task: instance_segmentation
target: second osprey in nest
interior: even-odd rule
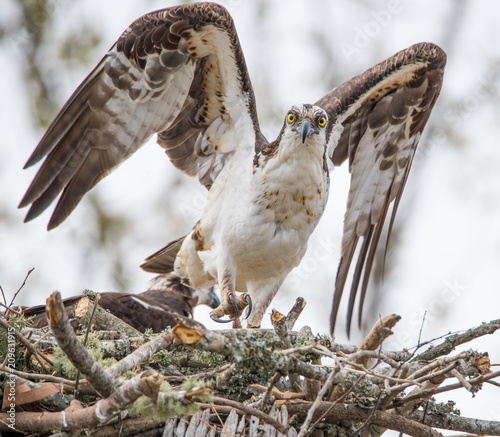
[[[353,278],[348,314],[348,330],[350,325],[356,293],[361,282],[360,314],[376,249],[390,204],[394,201],[391,224],[404,188],[419,139],[440,91],[446,59],[445,53],[433,43],[422,43],[409,47],[339,86],[312,104],[293,105],[287,113],[277,138],[269,143],[260,130],[252,86],[232,18],[222,6],[211,3],[196,3],[160,10],[146,15],[133,22],[62,108],[28,161],[26,167],[46,158],[21,202],[21,207],[31,204],[26,220],[36,218],[62,192],[48,226],[50,230],[64,221],[86,193],[156,133],[160,145],[177,168],[198,179],[208,190],[208,203],[201,218],[188,235],[173,242],[146,260],[142,268],[157,273],[174,272],[193,288],[207,288],[218,282],[223,303],[211,313],[214,320],[229,315],[235,327],[240,327],[239,316],[249,301],[254,305],[248,320],[249,326],[259,327],[265,311],[289,272],[299,264],[306,251],[308,240],[324,211],[329,189],[328,159],[338,166],[348,159],[351,181],[331,318],[332,333],[341,296],[356,248],[361,243]]]

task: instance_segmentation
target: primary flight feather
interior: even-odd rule
[[[404,188],[419,139],[440,91],[446,60],[445,52],[432,43],[421,43],[407,48],[334,89],[313,104],[293,105],[285,116],[282,128],[276,139],[270,143],[260,131],[253,90],[232,18],[222,6],[212,3],[193,3],[153,12],[135,20],[66,103],[47,131],[28,161],[26,168],[46,157],[19,206],[31,205],[25,220],[34,219],[60,195],[48,226],[50,230],[64,221],[86,193],[156,133],[159,144],[176,167],[199,180],[208,190],[208,203],[200,219],[189,234],[171,243],[147,259],[142,268],[159,274],[172,271],[195,289],[219,284],[223,303],[211,313],[215,320],[228,314],[236,328],[240,326],[239,315],[248,303],[252,304],[248,326],[260,326],[264,313],[288,273],[299,264],[306,251],[308,239],[324,212],[329,190],[328,159],[338,166],[348,159],[351,179],[331,320],[333,331],[340,301],[357,245],[361,245],[354,272],[348,311],[348,331],[350,326],[357,289],[361,288],[360,315],[376,250],[389,206],[393,202],[391,225]]]

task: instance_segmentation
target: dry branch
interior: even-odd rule
[[[498,423],[471,419],[457,420],[453,414],[434,415],[434,411],[452,411],[430,401],[432,408],[425,423],[417,423],[424,413],[419,407],[435,393],[458,389],[476,392],[484,381],[494,382],[500,372],[490,372],[488,356],[471,350],[447,357],[448,348],[431,348],[434,358],[422,360],[406,351],[381,351],[381,343],[390,330],[382,321],[359,347],[334,344],[329,337],[314,336],[307,326],[298,332],[290,331],[289,318],[274,312],[274,330],[250,329],[215,331],[193,329],[180,324],[168,332],[152,337],[144,335],[130,339],[100,341],[100,347],[111,347],[121,360],[100,375],[97,381],[89,381],[94,385],[102,382],[103,375],[112,381],[131,371],[135,373],[148,369],[157,370],[149,390],[142,388],[140,392],[150,394],[152,405],[165,405],[166,399],[184,407],[175,407],[171,414],[193,414],[186,402],[193,402],[216,413],[205,417],[206,424],[201,424],[202,418],[168,420],[165,429],[185,435],[183,430],[200,428],[200,436],[230,433],[296,435],[295,428],[303,427],[300,435],[313,432],[314,427],[333,428],[331,432],[359,433],[375,437],[390,429],[417,436],[437,436],[436,428],[451,429],[480,434],[500,434]],[[128,400],[117,402],[114,396],[127,385],[128,381],[108,398],[101,399],[94,393],[96,405],[86,408],[76,403],[62,412],[17,412],[17,428],[40,432],[31,428],[35,416],[42,421],[36,425],[41,429],[59,428],[63,417],[68,425],[65,429],[91,428],[89,434],[95,434],[95,427],[105,423],[97,418],[95,407],[99,405],[98,416],[113,420],[98,432],[103,435],[112,435],[121,429],[129,433],[160,435],[165,418],[128,417],[126,411],[130,404]],[[75,356],[75,345],[68,346],[73,330],[57,317],[52,317],[54,333],[63,351]],[[201,388],[206,383],[219,390],[213,404],[196,402],[196,395],[209,390]],[[194,383],[198,391],[179,387],[157,393],[161,380]],[[55,341],[35,331],[30,331],[31,339],[38,342],[36,348],[50,351]],[[497,329],[497,321],[471,330],[474,335],[459,334],[459,342]],[[74,387],[74,381],[46,374],[42,375],[33,374],[31,379],[46,380],[62,383],[66,389]],[[329,365],[321,365],[322,356],[334,362]],[[30,373],[17,370],[18,376],[30,378]],[[449,378],[458,378],[458,383],[448,383]],[[368,368],[369,359],[376,359],[375,364]],[[296,383],[304,379],[305,390]],[[54,301],[53,307],[52,316],[58,311]],[[410,394],[404,390],[409,387],[414,389]],[[191,376],[197,379],[193,382],[188,381]],[[412,417],[404,417],[411,410]],[[136,390],[130,400],[138,394]]]
[[[292,346],[290,338],[288,325],[287,322],[287,318],[281,313],[274,309],[272,309],[271,322],[276,333],[283,343],[284,347],[289,348]]]
[[[25,338],[23,334],[9,324],[4,318],[0,316],[0,326],[4,328],[8,332],[14,332],[16,339],[32,353],[35,357],[39,363],[44,372],[48,373],[47,369],[44,362],[43,362],[41,356],[48,364],[53,364],[51,360],[46,357],[45,355],[38,351],[34,345],[30,341]]]
[[[391,330],[401,318],[400,316],[393,314],[388,316],[387,316],[377,322],[362,342],[358,348],[358,351],[374,351],[380,347],[385,339],[393,333]],[[370,359],[366,356],[362,356],[354,362],[360,364],[367,368]]]
[[[424,414],[421,410],[410,414],[409,418],[420,422],[425,421],[425,424],[433,427],[479,435],[487,435],[496,436],[500,435],[500,421],[491,421],[453,415],[451,414],[426,414],[424,419]]]
[[[425,397],[429,397],[433,395],[457,389],[463,388],[463,385],[459,382],[460,383],[450,384],[445,386],[432,389],[423,390],[421,393],[411,394],[404,398],[395,400],[394,403],[395,406],[399,406],[408,402],[412,402]],[[494,378],[500,377],[500,371],[480,376],[467,381],[473,386],[478,385],[484,382]]]
[[[316,399],[311,407],[308,412],[306,418],[301,427],[298,437],[305,437],[310,431],[309,427],[313,419],[315,413],[332,384],[336,376],[336,372],[332,371],[329,376],[325,383],[319,392]]]
[[[162,380],[161,375],[143,372],[121,386],[108,398],[102,399],[90,407],[84,408],[79,401],[74,400],[66,410],[59,412],[20,412],[16,414],[16,429],[21,431],[40,432],[47,432],[56,429],[70,431],[90,428],[106,422],[116,414],[121,412],[142,395],[153,396],[158,389]],[[8,413],[0,413],[0,430],[8,430],[7,425]]]
[[[174,340],[170,334],[162,335],[157,337],[149,342],[144,344],[121,360],[107,369],[106,372],[110,377],[114,379],[137,366],[141,363],[148,362],[151,357],[160,350],[168,349]]]
[[[12,374],[24,379],[31,380],[43,380],[48,382],[52,382],[74,386],[74,381],[64,378],[59,377],[49,374],[41,374],[25,372],[20,371],[0,365],[0,372],[8,373],[12,373]]]
[[[126,436],[133,435],[157,428],[163,425],[166,421],[152,417],[137,417],[124,420],[120,420],[113,424],[105,426],[96,430],[96,431],[92,433],[92,437],[107,437]]]
[[[277,372],[270,378],[268,386],[266,389],[264,393],[264,398],[263,396],[261,407],[265,410],[267,409],[269,401],[271,397],[271,394],[274,388],[274,387],[281,377],[281,373]]]
[[[433,346],[424,352],[416,356],[412,361],[430,361],[438,357],[449,354],[458,346],[462,344],[467,343],[475,339],[485,335],[490,335],[496,332],[500,327],[500,319],[496,319],[488,323],[484,323],[478,327],[470,329],[460,334],[455,334],[447,336],[444,342],[436,346]]]
[[[298,297],[294,305],[287,315],[286,317],[286,321],[288,328],[288,330],[292,330],[298,318],[304,309],[307,303],[304,298],[300,297]]]
[[[96,297],[94,305],[90,306],[90,300],[88,296],[83,296],[75,305],[75,316],[79,319],[84,319],[85,317],[89,317],[89,312],[92,312],[91,319],[95,329],[101,330],[116,331],[122,336],[133,337],[141,336],[142,333],[108,311],[98,305],[98,297]],[[90,327],[90,322],[87,327]]]
[[[269,390],[269,385],[268,387],[262,386],[258,384],[252,384],[250,387],[251,389],[265,393],[269,391],[271,396],[274,396],[278,400],[304,399],[304,393],[302,392],[298,393],[294,392],[282,392],[275,388],[274,387]]]
[[[61,300],[61,296],[59,292],[54,292],[47,300],[46,312],[53,333],[60,347],[65,353],[74,366],[84,375],[88,382],[97,392],[106,397],[113,393],[115,383],[114,379],[105,372],[88,352],[76,336],[71,326],[67,315]]]
[[[324,417],[327,422],[336,423],[341,420],[345,420],[357,422],[362,422],[370,417],[372,424],[385,428],[401,432],[416,437],[437,437],[441,435],[429,426],[419,423],[414,420],[403,417],[396,414],[391,414],[380,411],[373,411],[364,409],[350,405],[342,404],[338,404],[334,406],[329,402],[321,402],[318,406],[314,416],[316,418],[330,410]],[[288,411],[290,415],[295,414],[302,416],[306,416],[312,405],[312,402],[302,401],[293,401],[286,404]],[[280,401],[276,403],[280,406]]]
[[[219,405],[227,407],[238,410],[246,414],[252,415],[269,424],[273,426],[275,429],[284,434],[288,433],[288,428],[284,426],[279,422],[274,419],[267,414],[259,410],[241,403],[224,398],[214,397],[213,403],[216,405]],[[199,404],[203,407],[207,407],[211,404]]]

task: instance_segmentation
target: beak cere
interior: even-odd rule
[[[306,118],[306,119],[303,120],[301,124],[301,129],[302,143],[304,143],[308,135],[313,132],[312,126],[310,120]]]

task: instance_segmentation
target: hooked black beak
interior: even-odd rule
[[[307,118],[303,120],[301,124],[301,129],[302,143],[304,143],[308,135],[313,132],[312,125],[310,121]]]
[[[212,308],[214,309],[218,307],[221,303],[220,300],[213,290],[214,289],[212,289],[209,294],[209,301],[207,305]]]

